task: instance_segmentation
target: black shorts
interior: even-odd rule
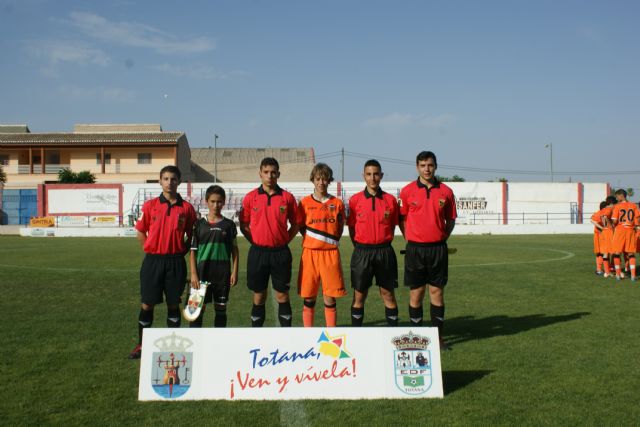
[[[432,285],[441,288],[447,285],[448,277],[448,249],[445,241],[433,243],[422,243],[408,242],[406,247],[404,275],[404,284],[412,289],[421,287],[425,285]]]
[[[225,305],[229,302],[230,285],[228,282],[225,284],[219,283],[215,283],[209,286],[208,287],[205,296],[204,303],[206,304],[212,302],[217,305]]]
[[[351,287],[361,292],[365,292],[372,286],[374,276],[376,281],[376,285],[384,289],[392,290],[398,287],[398,273],[397,260],[395,252],[390,244],[376,245],[365,245],[356,243],[351,259]]]
[[[185,287],[187,270],[184,255],[180,254],[170,255],[158,255],[146,254],[140,270],[140,281],[141,303],[152,305],[158,304],[163,302],[163,292],[168,305],[178,305],[181,301],[181,296]]]
[[[272,285],[273,289],[279,292],[288,292],[290,288],[292,263],[292,256],[289,247],[285,246],[274,248],[269,248],[253,245],[251,245],[247,258],[247,284],[249,289],[255,292],[263,292],[268,288],[269,277],[271,277]]]

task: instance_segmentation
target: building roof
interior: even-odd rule
[[[0,124],[0,133],[29,133],[30,131],[27,125],[25,124],[10,124],[8,125]]]
[[[214,148],[195,148],[191,147],[191,161],[200,165],[214,165],[216,155],[218,165],[225,164],[249,164],[254,165],[259,164],[262,159],[266,157],[274,157],[280,164],[287,163],[296,163],[315,164],[315,156],[313,148],[306,147],[302,148],[297,147],[287,148],[222,148],[218,147],[216,151]]]
[[[186,138],[184,133],[180,132],[129,132],[107,133],[98,132],[94,133],[0,133],[0,146],[54,145],[58,146],[75,145],[101,145],[105,144],[112,145],[176,145],[181,138]]]

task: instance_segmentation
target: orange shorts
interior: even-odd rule
[[[333,297],[341,297],[347,294],[344,283],[339,249],[318,250],[303,248],[300,263],[298,279],[298,294],[303,298],[316,298],[321,282],[323,295]]]
[[[629,229],[623,228],[616,228],[614,234],[612,248],[611,248],[613,253],[636,253],[636,246],[637,238],[635,230],[630,228]]]
[[[595,254],[602,253],[601,248],[601,232],[599,231],[594,231],[593,242],[593,250]]]
[[[613,230],[607,228],[599,233],[599,245],[600,253],[604,253],[608,254],[612,252],[611,248],[612,246],[613,234]]]

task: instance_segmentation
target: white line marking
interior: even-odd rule
[[[24,265],[18,265],[0,264],[0,267],[16,269],[40,270],[49,271],[79,272],[139,272],[139,268],[137,269],[108,268],[104,269],[93,269],[77,268],[55,267],[44,267]]]
[[[569,259],[575,256],[576,254],[572,252],[554,249],[546,248],[527,248],[525,249],[540,250],[549,251],[564,254],[564,256],[557,258],[550,258],[538,260],[520,261],[510,261],[489,263],[467,264],[450,264],[449,267],[467,267],[490,266],[512,265],[517,264],[526,264],[545,263],[550,262],[561,261]]]

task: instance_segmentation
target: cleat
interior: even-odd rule
[[[604,273],[603,276],[605,278],[611,277],[612,276],[608,273]]]
[[[595,271],[595,274],[599,276],[603,275],[603,272],[601,271]]]
[[[128,358],[133,360],[142,358],[141,357],[141,351],[142,347],[139,343],[132,351],[129,355]]]
[[[621,281],[623,278],[619,276],[616,276],[616,281]]]
[[[622,280],[623,279],[625,278],[625,273],[623,272],[621,272],[619,276]]]
[[[637,278],[632,276],[630,279],[633,283],[634,282],[638,279]]]

